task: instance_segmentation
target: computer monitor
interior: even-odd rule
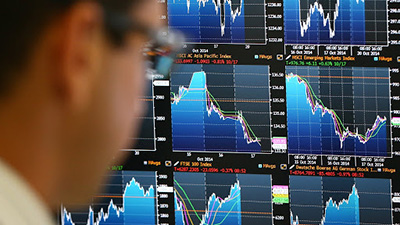
[[[173,29],[184,33],[187,38],[182,51],[178,54],[168,80],[154,76],[147,95],[142,98],[148,106],[148,112],[143,118],[143,127],[140,137],[135,137],[137,146],[122,150],[131,154],[125,165],[111,165],[108,182],[104,184],[103,192],[94,197],[92,206],[84,206],[84,211],[78,212],[62,207],[60,221],[63,225],[122,224],[199,225],[264,225],[272,224],[313,225],[343,224],[348,225],[373,224],[400,224],[400,132],[400,0],[167,0],[158,2],[167,8],[167,14],[161,17]]]

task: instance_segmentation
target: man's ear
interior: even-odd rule
[[[55,52],[53,61],[56,64],[52,66],[53,70],[52,79],[54,82],[55,91],[64,102],[75,109],[79,109],[87,105],[93,85],[94,79],[100,70],[102,54],[102,52],[105,48],[105,43],[103,33],[102,11],[99,5],[94,2],[85,1],[76,4],[66,11],[59,22],[55,22],[56,37],[52,40],[55,40],[53,45]]]

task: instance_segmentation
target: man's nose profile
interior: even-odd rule
[[[39,224],[45,225],[54,224],[52,213],[59,212],[61,203],[66,207],[88,202],[97,191],[111,163],[118,163],[124,158],[121,150],[131,143],[130,137],[136,137],[144,108],[141,97],[145,90],[145,58],[142,48],[153,38],[149,34],[163,26],[158,17],[162,10],[156,0],[120,0],[116,1],[102,0],[85,1],[71,0],[44,0],[26,1],[4,1],[0,10],[1,26],[3,30],[0,36],[0,121],[1,125],[0,134],[0,224],[8,225]]]

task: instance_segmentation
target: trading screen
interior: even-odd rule
[[[141,136],[133,138],[136,144],[126,149],[130,156],[125,164],[111,166],[102,192],[93,197],[93,203],[79,210],[61,207],[60,223],[64,225],[149,224],[174,225],[316,225],[343,224],[347,225],[400,224],[400,100],[400,0],[158,0],[168,10],[160,17],[173,30],[181,31],[186,37],[182,52],[177,54],[169,79],[154,76],[147,93],[142,99],[146,103],[148,111],[143,117]]]

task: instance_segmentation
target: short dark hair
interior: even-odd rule
[[[20,78],[16,76],[18,69],[23,67],[31,55],[35,45],[46,27],[57,16],[69,9],[72,5],[81,0],[8,0],[1,3],[0,11],[0,27],[2,30],[0,36],[0,96],[3,96],[14,84]],[[132,7],[127,6],[131,5],[140,0],[96,0],[108,10],[123,12]]]

